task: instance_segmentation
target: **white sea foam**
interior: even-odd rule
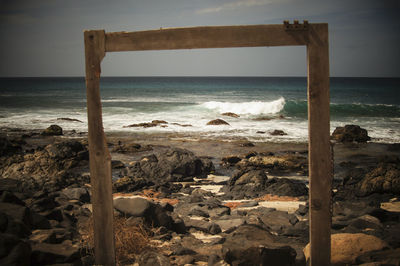
[[[239,103],[225,102],[211,101],[201,104],[201,106],[211,110],[215,110],[222,113],[227,112],[233,112],[239,114],[249,114],[253,115],[268,114],[275,114],[281,111],[284,107],[285,103],[285,99],[282,97],[276,100],[268,102],[259,101],[243,102]]]

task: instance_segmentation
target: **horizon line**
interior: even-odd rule
[[[118,75],[114,76],[110,75],[104,75],[99,78],[119,78],[117,77],[126,78],[159,78],[157,77],[164,78],[211,78],[248,78],[307,78],[307,75],[303,76],[299,76],[295,75],[291,76],[287,75],[281,76],[265,76],[257,75],[253,76],[249,75],[248,76],[244,75],[220,75],[222,76],[216,75],[203,75],[205,76],[197,75],[181,75],[183,76],[175,75],[131,75],[133,76]],[[6,78],[85,78],[85,75],[77,76],[73,75],[57,76],[50,75],[48,76],[0,76],[1,79]],[[393,79],[400,78],[400,76],[331,76],[328,78],[384,78]]]

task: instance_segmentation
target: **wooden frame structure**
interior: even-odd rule
[[[107,52],[157,50],[213,48],[274,46],[306,46],[308,69],[307,88],[309,135],[308,153],[309,159],[309,172],[310,234],[311,248],[310,261],[312,265],[330,265],[331,199],[332,170],[330,145],[329,74],[328,25],[324,23],[318,24],[310,24],[306,21],[301,25],[297,20],[292,24],[285,20],[284,24],[272,25],[224,26],[163,29],[134,32],[119,32],[107,33],[103,30],[90,30],[84,32],[85,50],[89,149],[94,227],[95,262],[104,265],[115,265],[115,257],[113,219],[113,209],[111,167],[111,157],[107,147],[102,121],[102,110],[99,86],[100,82],[101,62]]]

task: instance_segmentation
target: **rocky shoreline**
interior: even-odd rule
[[[115,217],[121,221],[118,228],[123,232],[134,226],[142,229],[131,245],[126,239],[117,250],[118,264],[164,265],[306,265],[309,238],[308,225],[308,167],[306,143],[250,143],[244,140],[182,140],[169,135],[136,135],[110,134],[107,139],[113,160],[112,165]],[[0,194],[0,265],[90,265],[94,263],[90,232],[91,212],[87,141],[85,133],[67,132],[42,134],[38,131],[2,130],[0,137]],[[366,132],[356,127],[345,127],[338,130],[338,134],[359,133],[357,140],[349,136],[334,136],[334,177],[332,197],[332,264],[400,265],[400,145],[367,142]]]

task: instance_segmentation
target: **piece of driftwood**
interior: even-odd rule
[[[107,52],[156,50],[187,49],[273,46],[296,46],[303,45],[307,46],[308,75],[308,107],[309,129],[310,217],[311,265],[329,265],[330,261],[331,193],[332,171],[330,144],[329,96],[329,69],[328,24],[315,24],[305,21],[302,25],[296,21],[292,24],[286,21],[280,25],[259,25],[179,28],[132,32],[120,32],[106,33],[102,30],[90,31],[85,31],[86,79],[89,138],[90,167],[92,190],[92,197],[95,237],[95,256],[96,264],[115,265],[113,218],[113,210],[110,156],[106,143],[102,122],[101,102],[99,86],[101,61]]]

